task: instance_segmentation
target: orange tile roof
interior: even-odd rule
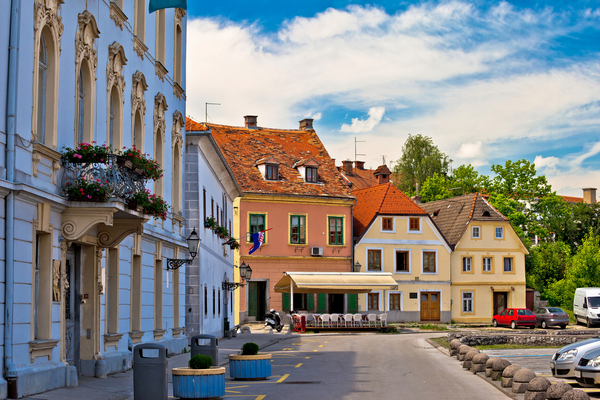
[[[356,190],[351,193],[356,197],[356,204],[353,209],[353,221],[354,235],[359,238],[375,218],[378,215],[427,215],[427,212],[420,207],[401,191],[392,182],[374,186]]]
[[[345,179],[352,183],[352,190],[367,188],[368,187],[374,186],[379,184],[378,178],[374,176],[374,170],[370,169],[362,169],[352,168],[352,174],[346,174],[343,169],[343,167],[338,167],[339,170],[343,175]]]
[[[571,203],[583,203],[583,198],[579,197],[568,196],[564,196],[558,195],[565,201]]]
[[[278,194],[312,196],[323,196],[347,198],[353,198],[351,191],[334,165],[334,161],[330,156],[314,130],[290,130],[263,128],[252,129],[208,123],[204,125],[210,130],[212,135],[233,172],[243,192],[257,194]],[[318,184],[305,183],[297,169],[292,167],[299,161],[313,158],[318,166]],[[280,181],[268,181],[264,179],[256,165],[257,160],[272,157],[279,163]],[[189,118],[186,126],[194,127],[197,123]]]
[[[206,131],[207,129],[206,125],[202,123],[200,123],[188,117],[187,119],[186,117],[186,131],[191,131],[189,132],[196,131]]]

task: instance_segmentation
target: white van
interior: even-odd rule
[[[581,322],[586,324],[588,328],[593,324],[600,324],[600,288],[577,288],[575,294],[573,307],[575,319],[577,323]]]

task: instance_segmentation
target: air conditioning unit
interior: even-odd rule
[[[322,256],[323,254],[323,248],[321,247],[311,247],[311,256]]]

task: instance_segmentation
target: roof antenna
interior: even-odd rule
[[[386,165],[386,161],[385,157],[387,157],[385,155],[381,155],[382,157],[383,164],[381,165]]]
[[[207,122],[207,109],[208,105],[222,105],[219,103],[212,103],[208,102],[206,103],[205,104],[205,125]]]
[[[365,154],[361,154],[357,153],[357,143],[362,142],[367,142],[365,141],[357,141],[357,139],[355,136],[355,154],[354,163],[354,167],[356,170],[356,166],[357,156],[366,156]]]

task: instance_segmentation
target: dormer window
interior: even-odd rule
[[[265,179],[268,180],[274,180],[272,181],[278,180],[279,174],[278,169],[278,165],[267,164],[266,166],[266,170]]]
[[[317,183],[318,181],[318,169],[315,167],[306,167],[306,172],[305,181],[311,183]]]

